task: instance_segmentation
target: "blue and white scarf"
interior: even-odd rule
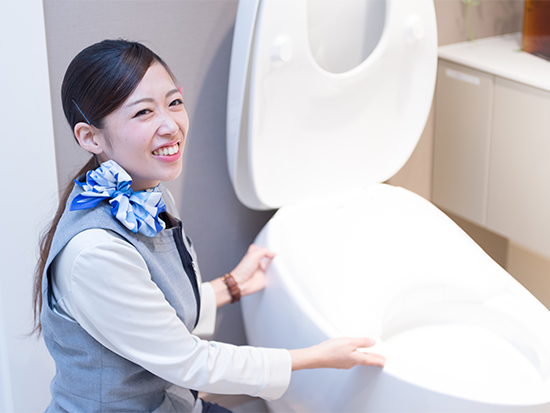
[[[75,197],[70,206],[70,211],[93,208],[103,201],[108,201],[111,205],[111,213],[116,218],[127,228],[134,233],[138,232],[149,237],[154,237],[165,228],[165,222],[157,216],[166,210],[166,206],[162,198],[162,194],[158,186],[144,191],[134,192],[131,188],[132,179],[128,173],[114,161],[110,160],[105,162],[98,168],[87,173],[85,182],[74,181],[85,191]]]

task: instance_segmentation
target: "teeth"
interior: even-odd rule
[[[153,151],[154,156],[155,155],[160,155],[164,156],[177,154],[179,150],[179,143],[177,143],[171,147],[166,147]]]

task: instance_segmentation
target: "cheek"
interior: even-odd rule
[[[178,124],[181,130],[185,132],[186,134],[189,128],[189,120],[187,112],[184,112],[178,122]]]
[[[136,128],[125,128],[122,132],[120,136],[120,142],[126,150],[135,150],[139,151],[143,149],[148,149],[149,144],[154,133],[145,128],[141,127]]]

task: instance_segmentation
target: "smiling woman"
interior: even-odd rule
[[[123,104],[115,111],[106,116],[101,129],[87,123],[80,122],[74,128],[75,135],[82,148],[96,155],[100,163],[110,159],[115,161],[132,176],[132,188],[138,191],[157,186],[162,181],[171,181],[180,174],[182,153],[189,125],[189,121],[179,89],[175,86],[173,78],[162,64],[154,63],[148,69],[140,83]]]
[[[181,172],[183,151],[189,125],[181,94],[169,69],[162,59],[141,44],[122,40],[106,40],[84,49],[69,65],[62,85],[62,98],[65,115],[80,146],[93,155],[67,188],[51,226],[41,241],[41,255],[35,278],[35,301],[36,331],[42,331],[46,344],[56,363],[56,373],[51,386],[52,399],[47,412],[109,411],[130,412],[175,412],[228,411],[197,399],[197,390],[226,394],[250,394],[270,400],[280,397],[288,387],[291,371],[323,367],[350,368],[359,364],[383,366],[384,357],[355,350],[374,344],[369,338],[342,338],[328,341],[307,349],[290,350],[243,347],[199,339],[200,333],[213,333],[217,308],[263,289],[266,285],[265,269],[275,254],[252,244],[239,264],[230,272],[208,283],[202,283],[196,255],[178,217],[172,196],[160,183],[175,179]]]

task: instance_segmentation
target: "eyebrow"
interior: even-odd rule
[[[147,97],[135,101],[124,106],[129,107],[130,107],[143,102],[154,102],[154,99],[149,97]],[[179,89],[177,88],[175,88],[171,90],[164,96],[167,97],[168,97],[175,93],[179,93]]]

